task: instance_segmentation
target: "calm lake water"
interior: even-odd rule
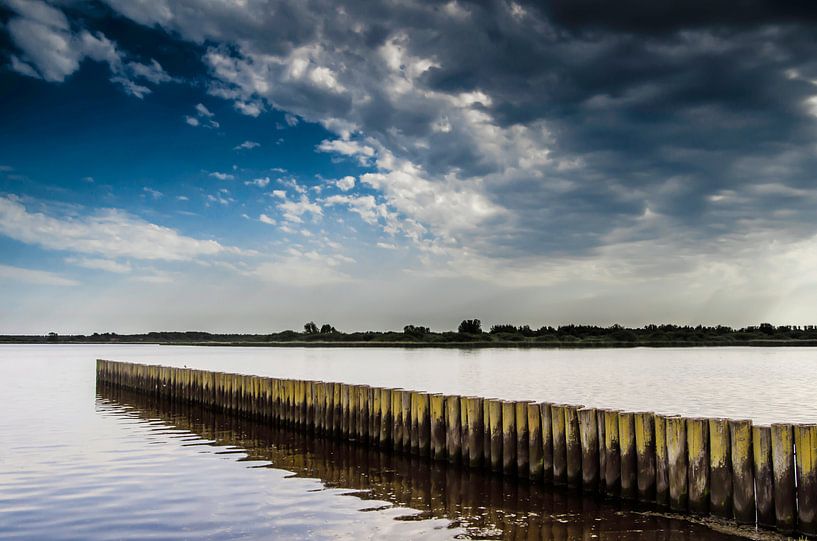
[[[559,490],[540,487],[325,440],[223,416],[201,409],[149,400],[134,394],[95,388],[95,359],[99,357],[267,375],[329,380],[518,399],[535,399],[687,414],[748,417],[758,421],[817,421],[814,392],[817,375],[817,349],[549,350],[473,350],[190,348],[146,346],[0,346],[0,538],[17,539],[450,539],[454,538],[652,540],[698,539],[713,540],[736,539],[734,531],[716,531],[705,526]]]

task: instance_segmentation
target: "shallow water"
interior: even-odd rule
[[[178,348],[147,346],[1,346],[0,355],[0,537],[12,539],[201,539],[378,538],[403,539],[497,538],[516,539],[730,539],[734,537],[687,521],[638,513],[629,507],[441,465],[435,465],[273,428],[195,408],[146,400],[136,395],[95,388],[94,358],[102,357],[281,376],[316,378],[518,398],[537,398],[602,405],[698,413],[738,411],[759,418],[815,419],[815,410],[792,394],[813,385],[813,370],[808,370],[814,350],[630,350],[562,351],[486,350],[463,352],[448,350],[308,350],[244,348]],[[656,374],[645,362],[676,368],[676,377],[660,380],[688,388],[692,373],[706,374],[718,358],[723,362],[713,374],[721,384],[720,392],[681,395],[663,392],[656,383],[643,383]],[[615,395],[597,382],[584,389],[576,384],[590,372],[611,383],[641,358],[641,370],[632,371],[643,382]],[[740,383],[739,393],[721,382],[765,374],[767,363],[786,364],[787,379]],[[740,408],[729,403],[747,386],[765,391]]]

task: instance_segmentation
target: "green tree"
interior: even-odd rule
[[[478,319],[471,319],[469,320],[463,320],[460,324],[458,328],[458,332],[462,334],[482,334],[481,321]]]
[[[319,332],[317,325],[312,321],[308,322],[308,323],[304,324],[304,333],[309,335],[314,334],[318,334]]]

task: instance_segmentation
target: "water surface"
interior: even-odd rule
[[[101,357],[290,377],[304,377],[518,398],[536,398],[638,408],[701,413],[732,407],[730,397],[745,396],[743,413],[764,420],[780,417],[815,418],[808,401],[795,399],[813,372],[810,367],[813,350],[614,350],[586,351],[330,349],[188,348],[145,346],[1,346],[0,351],[0,537],[11,539],[419,539],[490,538],[517,539],[699,539],[717,541],[736,538],[683,519],[662,517],[614,503],[450,467],[294,433],[198,408],[148,400],[137,395],[95,388],[94,358]],[[710,374],[721,383],[719,392],[669,393],[660,387],[672,382],[676,389],[691,388],[692,373]],[[785,378],[747,381],[771,373],[767,363],[786,364]],[[611,384],[622,385],[626,365],[641,383],[613,393]],[[677,369],[673,379],[648,367],[648,362]],[[745,386],[765,391],[748,397]],[[591,373],[598,378],[579,385]],[[730,379],[742,385],[723,385]]]

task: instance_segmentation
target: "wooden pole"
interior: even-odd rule
[[[635,440],[637,472],[637,489],[638,499],[643,502],[656,502],[656,456],[655,433],[655,415],[651,412],[639,412],[634,415]]]
[[[597,410],[590,408],[582,408],[577,411],[579,426],[579,430],[582,455],[582,462],[581,466],[582,476],[582,486],[585,491],[594,492],[598,490],[599,482],[599,446],[597,422]]]
[[[627,499],[636,499],[637,495],[637,458],[635,438],[635,434],[634,415],[629,412],[620,412],[618,415],[618,423],[619,443],[621,467],[620,488],[620,497]]]
[[[446,428],[445,417],[446,413],[445,406],[445,397],[441,394],[432,394],[430,397],[430,423],[431,455],[434,460],[446,460],[447,456],[446,441]]]
[[[578,416],[577,412],[582,406],[565,405],[563,409],[565,417],[565,444],[566,466],[566,480],[569,487],[582,487],[582,451],[580,431]]]
[[[552,484],[553,480],[553,443],[551,403],[540,403],[540,414],[542,441],[543,482],[546,484]]]
[[[502,401],[495,399],[489,399],[489,420],[491,439],[490,443],[491,459],[491,470],[498,473],[503,472],[503,414]]]
[[[425,392],[417,392],[418,438],[418,451],[421,456],[430,456],[431,427],[429,394]]]
[[[550,408],[551,410],[551,424],[553,452],[553,483],[556,485],[565,485],[567,482],[567,457],[565,427],[565,417],[564,406],[561,404],[552,404]]]
[[[604,410],[605,424],[605,484],[607,493],[614,496],[619,494],[620,489],[621,463],[619,435],[618,412],[611,410]]]
[[[484,434],[485,428],[483,422],[484,399],[479,397],[467,397],[466,401],[467,407],[468,440],[469,462],[469,466],[473,468],[480,467],[483,463],[484,451],[483,447],[484,441]]]
[[[709,423],[707,419],[699,418],[688,418],[687,423],[688,476],[688,487],[689,507],[692,512],[703,514],[707,513],[709,509],[710,492],[709,445]]]
[[[393,390],[386,388],[380,388],[379,404],[380,408],[377,418],[377,430],[379,434],[378,441],[381,448],[388,448],[392,446],[393,414],[393,400],[392,396]]]
[[[720,418],[721,419],[709,419],[709,439],[710,455],[709,459],[710,473],[710,512],[714,515],[729,519],[733,516],[732,511],[733,489],[731,454],[731,440],[728,420]]]
[[[502,470],[505,475],[512,476],[517,474],[517,458],[516,435],[515,403],[510,401],[502,401],[502,424],[503,438],[502,455],[503,459],[502,464]]]
[[[753,495],[756,502],[757,520],[758,525],[771,528],[775,526],[774,479],[773,468],[771,430],[770,426],[751,426],[753,472],[749,470],[754,476],[753,483],[755,492]],[[750,514],[747,509],[749,505],[739,505],[739,492],[743,492],[743,499],[747,494],[744,478],[745,472],[745,464],[741,469],[733,451],[734,501],[733,505],[735,518],[740,523],[749,523]],[[730,435],[732,439],[733,450],[735,447],[735,440],[739,437],[736,433],[735,421],[730,421]],[[753,512],[751,518],[755,518]]]
[[[666,437],[668,468],[669,494],[669,502],[671,510],[683,512],[687,510],[688,504],[688,462],[686,434],[686,423],[684,417],[666,417]]]
[[[460,398],[458,395],[447,395],[445,398],[446,412],[446,443],[448,460],[453,463],[458,463],[462,458],[461,451],[462,437],[461,439]]]
[[[461,396],[460,399],[460,427],[462,462],[464,465],[468,465],[470,461],[470,454],[469,445],[470,441],[469,436],[469,421],[468,414],[469,414],[467,397]]]
[[[529,436],[529,466],[530,478],[533,480],[542,480],[543,462],[542,456],[543,452],[541,423],[540,410],[539,404],[531,402],[527,403],[527,420]]]
[[[517,474],[520,477],[530,477],[530,436],[527,411],[529,401],[516,401],[514,404],[516,442]]]
[[[606,442],[606,432],[605,428],[606,424],[606,410],[602,409],[596,409],[596,421],[598,434],[599,450],[599,493],[606,493],[606,459],[607,455]]]
[[[796,500],[793,443],[794,445],[793,428],[788,424],[771,424],[773,473],[774,478],[776,526],[779,531],[789,534],[794,532],[796,527]]]
[[[811,537],[817,535],[817,425],[813,424],[796,425],[794,430],[795,436],[796,458],[797,486],[798,532]]]

